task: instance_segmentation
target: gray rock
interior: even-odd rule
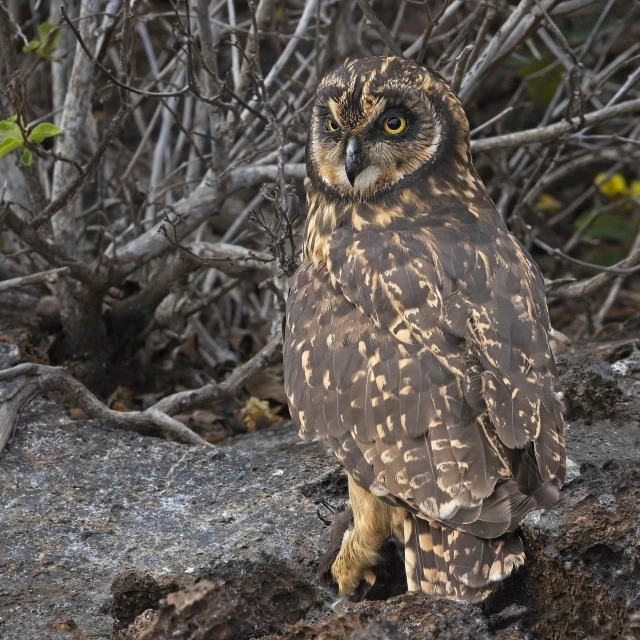
[[[220,448],[205,450],[107,429],[97,421],[74,421],[52,403],[40,400],[22,418],[16,437],[0,460],[0,637],[7,640],[66,640],[70,638],[162,640],[170,638],[285,638],[296,640],[394,638],[632,638],[639,604],[640,404],[636,383],[626,380],[612,418],[589,415],[590,425],[578,417],[568,423],[567,442],[572,471],[557,506],[530,515],[524,529],[528,560],[525,568],[507,581],[485,605],[473,607],[407,594],[385,601],[329,606],[337,596],[319,587],[315,570],[329,543],[329,531],[316,516],[321,499],[340,507],[346,499],[345,475],[320,443],[300,442],[290,424],[230,439]],[[605,380],[609,398],[614,395],[617,376]]]
[[[258,575],[271,582],[266,589],[291,611],[286,622],[292,623],[310,613],[320,614],[325,603],[314,573],[328,541],[328,529],[319,521],[314,496],[320,495],[340,473],[334,458],[313,444],[296,448],[295,453],[266,449],[220,448],[205,450],[104,428],[97,421],[72,421],[52,403],[40,402],[24,416],[15,439],[0,460],[0,635],[4,640],[68,639],[68,634],[51,624],[72,619],[82,633],[92,638],[109,638],[113,627],[128,624],[163,594],[151,576],[131,586],[138,594],[135,606],[119,607],[110,589],[113,581],[132,566],[152,575],[216,576],[240,586]],[[114,621],[111,610],[125,618]],[[278,575],[286,584],[276,585]]]

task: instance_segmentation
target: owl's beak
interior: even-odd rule
[[[357,176],[365,169],[365,161],[359,141],[356,139],[352,138],[348,140],[346,151],[345,168],[347,177],[351,185],[353,186]]]

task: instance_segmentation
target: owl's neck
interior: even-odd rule
[[[306,183],[308,212],[304,235],[304,258],[319,264],[325,263],[328,251],[328,242],[333,232],[339,228],[349,228],[359,231],[365,229],[377,228],[400,232],[419,233],[421,229],[428,229],[431,235],[437,235],[438,228],[447,229],[464,225],[489,225],[493,228],[504,225],[482,183],[472,166],[462,169],[459,165],[454,173],[428,175],[390,192],[378,200],[361,202],[352,202],[320,189],[307,178]]]

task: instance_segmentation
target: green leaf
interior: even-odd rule
[[[61,32],[57,25],[50,23],[42,23],[37,28],[40,40],[31,40],[22,50],[24,53],[33,51],[45,59],[50,61],[55,51],[59,44],[61,36]]]
[[[585,232],[585,236],[595,239],[619,242],[627,242],[632,236],[631,221],[614,212],[605,212],[596,218]]]
[[[0,122],[0,135],[4,136],[5,138],[22,142],[22,134],[19,127],[15,121],[17,117],[13,117],[8,119]]]
[[[37,53],[47,60],[51,60],[59,44],[61,37],[61,31],[54,25],[50,25],[49,23],[40,24],[39,30],[46,25],[50,27],[47,32],[47,36],[42,38],[42,46],[37,51]],[[53,33],[49,33],[52,29],[56,29]]]
[[[63,130],[51,123],[40,123],[29,133],[28,138],[29,142],[42,143],[47,138],[61,134]]]
[[[4,157],[4,156],[13,151],[22,147],[22,142],[10,139],[7,139],[0,143],[0,158]]]
[[[38,25],[37,30],[40,37],[40,41],[43,42],[48,35],[52,30],[56,28],[56,24],[45,22]]]
[[[27,166],[31,166],[33,163],[33,159],[32,152],[28,149],[24,149],[21,156],[21,161],[23,165]]]
[[[30,40],[27,45],[23,46],[22,51],[24,53],[28,53],[28,52],[37,50],[41,43],[39,40]]]

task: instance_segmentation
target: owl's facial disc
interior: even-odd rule
[[[320,81],[313,111],[307,146],[307,165],[310,184],[331,194],[350,201],[364,201],[407,188],[426,175],[459,173],[466,171],[469,164],[469,126],[462,105],[441,76],[414,61],[396,57],[374,57],[347,61]]]
[[[355,91],[319,100],[314,111],[309,148],[309,158],[317,176],[325,185],[349,198],[363,199],[392,187],[434,158],[438,151],[441,138],[441,123],[432,105],[423,95],[408,89],[401,92],[394,87],[366,93]]]

